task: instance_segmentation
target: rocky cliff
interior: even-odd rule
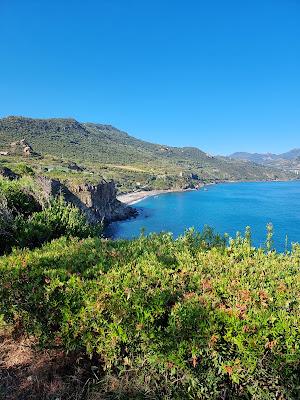
[[[107,182],[103,180],[96,185],[86,183],[78,185],[71,184],[69,185],[63,185],[61,182],[41,176],[37,177],[38,183],[42,189],[43,195],[46,200],[53,196],[61,194],[65,197],[66,201],[72,203],[83,212],[91,223],[100,222],[104,222],[108,223],[113,221],[126,219],[136,215],[136,211],[135,209],[124,204],[116,199],[116,189],[113,181]]]

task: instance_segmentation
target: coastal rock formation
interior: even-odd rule
[[[61,194],[65,197],[66,201],[72,203],[83,212],[91,223],[102,222],[109,222],[126,219],[136,215],[136,210],[133,208],[128,206],[117,200],[115,184],[113,181],[107,182],[103,180],[96,185],[93,185],[89,183],[80,184],[80,185],[71,184],[67,186],[56,180],[50,179],[40,175],[37,180],[42,189],[44,197],[46,200],[53,196]]]

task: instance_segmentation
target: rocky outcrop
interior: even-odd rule
[[[78,165],[74,162],[69,162],[67,166],[69,170],[79,172],[81,172],[85,170],[85,168]]]
[[[21,140],[14,142],[10,143],[10,147],[7,153],[13,155],[21,155],[26,157],[35,156],[39,156],[39,154],[34,151],[32,147],[25,139],[21,139]]]
[[[48,178],[44,176],[38,176],[37,175],[36,180],[41,190],[43,199],[47,201],[48,200],[52,197],[56,197],[58,195],[63,192],[64,185],[60,182],[60,181]]]
[[[43,192],[44,198],[48,199],[52,196],[56,196],[60,194],[64,196],[66,201],[72,203],[86,214],[88,220],[92,223],[100,222],[104,222],[108,223],[114,221],[127,219],[136,215],[137,213],[135,209],[124,204],[116,199],[116,189],[113,181],[107,182],[103,180],[96,185],[88,183],[77,185],[74,184],[64,185],[59,181],[40,176],[36,178]]]
[[[0,176],[7,179],[12,180],[19,179],[19,175],[15,173],[10,169],[6,167],[0,167]]]

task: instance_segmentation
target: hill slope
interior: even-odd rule
[[[107,170],[119,169],[120,174],[127,172],[152,174],[152,178],[162,177],[165,182],[167,177],[176,177],[179,181],[188,179],[197,180],[252,180],[285,179],[294,178],[293,174],[243,161],[244,160],[235,160],[225,157],[212,157],[197,148],[184,147],[180,148],[146,142],[135,138],[109,125],[86,123],[81,123],[73,119],[36,119],[12,116],[0,120],[0,150],[7,149],[11,142],[25,138],[32,146],[35,151],[45,156],[47,155],[76,162],[87,167],[100,170],[104,165]],[[142,176],[136,177],[143,181]],[[179,182],[180,187],[185,183]]]

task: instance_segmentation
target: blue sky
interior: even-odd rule
[[[206,0],[148,0],[0,0],[0,116],[19,115],[38,117],[73,117],[81,121],[109,123],[145,140],[179,146],[196,146],[213,154],[228,154],[234,151],[282,152],[300,145],[300,0]]]

